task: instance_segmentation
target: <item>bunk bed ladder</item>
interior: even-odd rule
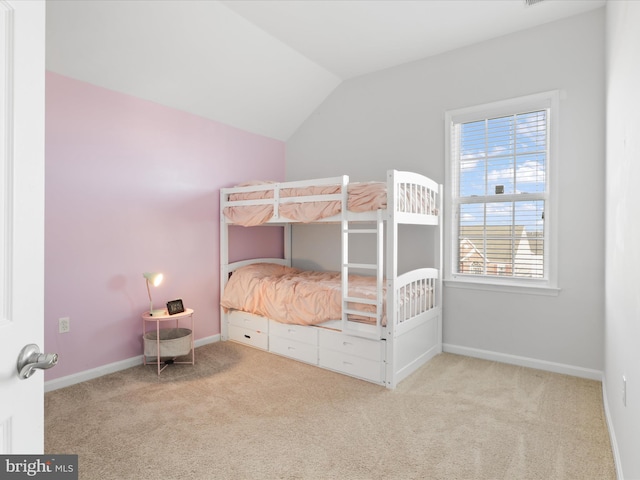
[[[342,218],[342,268],[341,272],[342,284],[342,332],[368,338],[378,339],[382,338],[382,323],[384,292],[383,288],[384,282],[383,274],[384,266],[384,257],[383,253],[384,243],[383,238],[384,226],[382,210],[378,210],[377,217],[374,224],[364,224],[368,228],[364,228],[362,223],[349,222],[344,208]],[[349,261],[349,239],[350,235],[375,235],[376,241],[376,257],[374,263],[353,263]],[[375,272],[376,282],[376,298],[372,299],[349,294],[349,275],[352,270],[368,271]],[[348,319],[351,314],[375,319],[375,326]]]

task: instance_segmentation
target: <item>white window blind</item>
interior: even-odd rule
[[[493,278],[546,279],[548,275],[547,234],[545,227],[545,211],[548,201],[549,122],[550,108],[515,111],[509,114],[462,121],[453,120],[451,127],[452,209],[453,218],[452,273],[462,276]]]

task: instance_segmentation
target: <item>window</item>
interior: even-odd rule
[[[553,92],[450,112],[446,114],[448,147],[447,172],[447,212],[449,223],[446,242],[447,252],[447,266],[446,279],[452,281],[514,286],[555,287],[555,266],[550,253],[555,250],[552,223],[555,199],[551,190],[554,160],[551,147],[555,144],[553,119],[557,112],[557,94]]]

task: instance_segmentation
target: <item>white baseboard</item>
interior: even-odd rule
[[[48,392],[52,391],[86,381],[105,375],[119,371],[139,365],[143,364],[143,355],[134,357],[109,364],[67,376],[44,382],[44,391]],[[195,340],[195,348],[220,341],[220,334]]]
[[[602,384],[603,406],[610,439],[611,446],[616,470],[616,478],[619,480],[624,480],[620,455],[615,434],[613,423],[610,414],[606,386],[606,379],[603,377]]]
[[[221,340],[220,334],[219,334],[211,336],[195,340],[195,348],[205,345],[218,342]]]
[[[603,377],[602,371],[590,369],[525,357],[466,347],[448,344],[443,344],[443,351],[450,353],[520,366],[526,367],[584,378],[593,380],[602,381]]]

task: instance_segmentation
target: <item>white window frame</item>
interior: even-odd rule
[[[559,109],[560,97],[559,91],[550,91],[496,102],[448,111],[445,114],[445,198],[444,265],[444,278],[446,287],[453,287],[544,295],[557,295],[559,291],[557,280],[558,259],[557,254],[558,249],[557,226],[558,196],[557,192],[558,176]],[[545,243],[544,248],[545,266],[544,279],[485,276],[474,277],[457,273],[456,263],[458,247],[457,221],[454,195],[458,193],[457,184],[457,164],[452,152],[452,135],[455,124],[464,123],[533,111],[546,109],[550,112],[547,119],[548,139],[548,151],[546,167],[545,218]]]

